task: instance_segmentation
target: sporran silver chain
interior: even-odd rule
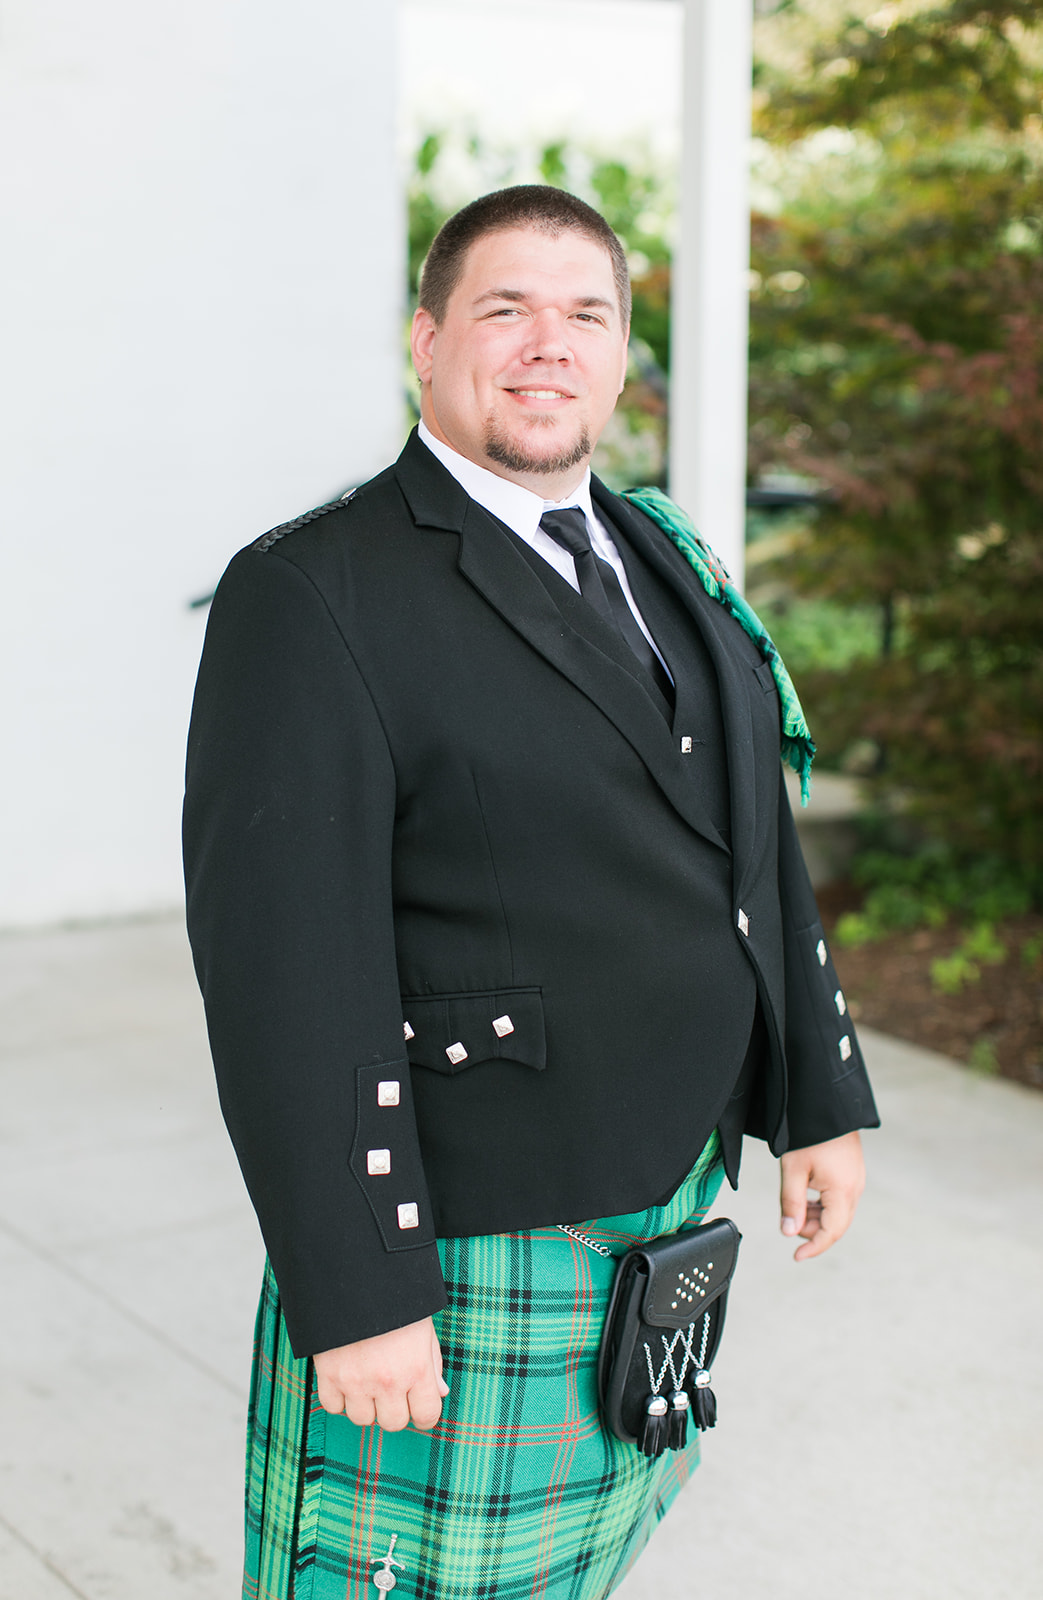
[[[613,1253],[608,1249],[595,1241],[588,1236],[583,1234],[573,1227],[565,1225],[556,1225],[560,1230],[577,1242],[587,1247],[604,1258],[613,1259]]]

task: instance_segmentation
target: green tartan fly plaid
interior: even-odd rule
[[[800,778],[802,804],[808,804],[811,782],[811,769],[816,750],[795,688],[778,650],[760,619],[745,599],[734,587],[725,566],[698,533],[686,512],[655,486],[625,491],[622,497],[642,511],[665,531],[694,569],[707,593],[724,606],[758,647],[770,667],[780,699],[782,714],[781,757]]]
[[[268,1267],[258,1314],[248,1440],[244,1600],[375,1600],[383,1590],[373,1582],[382,1569],[396,1578],[395,1600],[602,1600],[620,1583],[699,1459],[696,1430],[686,1449],[649,1460],[602,1429],[596,1389],[597,1350],[616,1264],[553,1227],[525,1232],[439,1241],[450,1304],[435,1319],[450,1389],[440,1422],[430,1433],[362,1428],[319,1407],[311,1362],[294,1358],[284,1328],[276,1284]],[[618,1256],[631,1246],[702,1220],[723,1177],[716,1133],[668,1205],[575,1226]],[[383,1566],[394,1537],[393,1568]]]

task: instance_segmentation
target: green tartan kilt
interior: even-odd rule
[[[396,1600],[602,1600],[621,1582],[700,1457],[696,1430],[685,1449],[650,1461],[602,1428],[595,1387],[598,1346],[616,1264],[553,1227],[524,1232],[438,1241],[450,1303],[435,1319],[450,1390],[436,1428],[389,1433],[325,1413],[317,1401],[312,1362],[292,1356],[273,1275],[267,1267],[257,1321],[247,1454],[245,1600],[374,1600],[382,1591],[373,1584],[394,1537]],[[715,1133],[667,1206],[575,1225],[618,1255],[631,1245],[701,1221],[722,1182],[719,1142]]]

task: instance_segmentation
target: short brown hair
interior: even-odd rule
[[[443,322],[451,296],[461,276],[468,251],[477,240],[487,235],[519,228],[533,228],[553,236],[569,231],[578,233],[603,247],[610,256],[623,326],[629,326],[631,307],[631,289],[625,253],[618,236],[591,206],[564,190],[542,185],[520,185],[489,193],[468,205],[446,221],[433,242],[421,272],[418,301],[438,325]]]

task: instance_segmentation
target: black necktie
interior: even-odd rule
[[[593,553],[583,512],[579,507],[544,513],[539,525],[555,542],[573,556],[581,595],[624,639],[671,708],[674,702],[673,685],[658,656],[649,643],[628,604],[613,567]]]

